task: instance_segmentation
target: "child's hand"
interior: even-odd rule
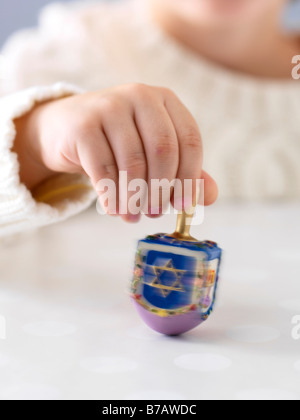
[[[136,178],[145,179],[148,183],[152,179],[196,179],[201,177],[205,179],[205,204],[211,204],[217,198],[217,185],[202,169],[202,145],[200,133],[196,122],[190,113],[173,92],[168,89],[140,84],[130,84],[109,89],[65,98],[41,104],[26,116],[16,121],[18,133],[14,148],[19,155],[21,180],[31,189],[40,182],[58,172],[87,174],[95,187],[99,180],[106,178],[113,179],[118,187],[119,171],[128,171],[128,181]],[[125,215],[124,220],[136,221],[139,216]]]

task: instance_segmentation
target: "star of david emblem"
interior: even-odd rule
[[[155,277],[150,286],[160,289],[160,291],[163,297],[167,297],[172,291],[184,292],[184,289],[181,280],[186,270],[176,269],[173,264],[172,260],[170,258],[163,267],[159,266],[151,266],[155,274]],[[174,282],[169,286],[162,283],[161,278],[162,274],[166,272],[170,272],[174,274]]]

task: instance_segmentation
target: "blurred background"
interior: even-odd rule
[[[24,1],[18,0],[12,0],[8,1],[0,1],[0,17],[1,22],[0,29],[0,48],[2,47],[6,39],[13,33],[17,30],[21,28],[36,26],[38,19],[39,12],[41,8],[50,3],[53,3],[53,0],[28,0]],[[64,3],[73,1],[75,0],[60,0],[59,2]],[[116,0],[97,0],[100,1],[118,1]]]
[[[0,28],[0,50],[8,36],[21,28],[36,26],[38,19],[39,11],[46,5],[55,1],[56,0],[28,0],[24,1],[18,0],[12,0],[8,1],[4,1],[0,2],[0,19],[1,23]],[[299,30],[300,20],[300,0],[290,0],[291,5],[287,11],[284,19],[284,23],[287,29],[292,30]],[[65,3],[77,0],[60,0],[56,2]],[[119,1],[117,0],[97,0],[100,1]],[[91,1],[89,0],[80,0],[83,1]]]
[[[1,18],[0,33],[0,47],[2,47],[5,41],[9,36],[11,34],[17,30],[24,27],[31,27],[37,25],[38,16],[40,9],[44,6],[52,2],[51,0],[28,0],[24,1],[16,0],[10,0],[9,2],[5,1],[0,2],[0,14]],[[72,0],[63,0],[63,2],[69,2]]]

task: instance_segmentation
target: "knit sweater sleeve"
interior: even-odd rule
[[[31,111],[37,103],[83,92],[80,87],[80,83],[68,76],[68,69],[64,72],[58,71],[59,60],[48,62],[49,52],[57,46],[55,54],[60,54],[58,39],[59,24],[52,36],[46,28],[48,24],[41,22],[39,29],[24,31],[15,35],[8,41],[1,54],[0,83],[0,237],[61,221],[89,207],[96,197],[88,178],[82,175],[64,174],[57,175],[41,185],[33,192],[29,191],[20,181],[18,156],[12,150],[16,133],[14,120]],[[44,13],[42,19],[46,22],[51,11]]]

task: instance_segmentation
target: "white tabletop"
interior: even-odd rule
[[[217,308],[205,324],[182,336],[174,338],[162,336],[146,327],[139,318],[129,299],[127,288],[133,265],[136,241],[148,234],[174,230],[176,216],[172,215],[156,220],[143,219],[138,225],[127,225],[118,219],[98,215],[94,208],[68,221],[23,236],[6,239],[0,246],[0,399],[7,399],[275,399],[300,399],[300,340],[293,338],[293,318],[300,313],[300,204],[261,204],[219,203],[206,210],[204,224],[191,232],[198,238],[216,240],[224,250]]]

